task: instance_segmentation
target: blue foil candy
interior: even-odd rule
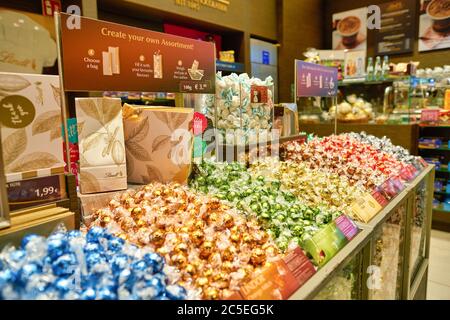
[[[50,239],[50,237],[47,243],[47,252],[50,258],[54,260],[55,259],[64,254],[68,248],[68,243],[66,239],[58,237],[54,237],[56,238]]]
[[[21,243],[21,247],[22,249],[26,249],[26,245],[32,240],[34,239],[41,238],[37,235],[35,234],[31,234],[26,236],[22,239]]]
[[[56,233],[46,239],[35,235],[29,235],[22,240],[21,249],[9,251],[0,257],[0,299],[65,299],[72,300],[77,299],[88,300],[99,299],[104,300],[127,299],[156,299],[160,300],[173,299],[183,299],[186,295],[185,289],[178,286],[165,286],[169,281],[163,271],[164,265],[164,259],[156,253],[143,254],[138,247],[128,244],[122,239],[114,237],[106,230],[99,228],[93,228],[85,236],[78,231],[72,231],[68,233]]]
[[[164,267],[164,259],[159,255],[155,253],[149,253],[144,255],[143,259],[149,263],[151,263],[153,266],[153,271],[154,273],[158,273],[162,271]]]
[[[60,293],[61,298],[63,298],[69,291],[73,289],[73,281],[72,279],[64,278],[59,278],[55,281],[54,285],[55,289]]]
[[[53,272],[56,276],[61,277],[67,277],[72,275],[77,267],[77,260],[74,254],[70,253],[71,254],[65,254],[59,257],[53,262],[52,267]]]
[[[112,252],[116,253],[122,250],[122,248],[125,242],[123,239],[117,238],[112,238],[108,243],[108,250],[112,251]]]
[[[21,249],[14,251],[9,254],[9,259],[12,263],[17,264],[22,263],[26,256],[26,252],[23,250],[19,250]]]
[[[168,285],[166,288],[166,295],[169,299],[174,300],[181,300],[186,299],[186,294],[187,296],[186,290],[184,287],[177,285]]]
[[[99,252],[101,251],[101,247],[98,243],[94,243],[90,242],[91,243],[87,243],[84,248],[84,251],[90,253],[95,252]]]
[[[95,300],[96,298],[96,293],[95,289],[92,288],[88,288],[82,292],[80,298],[82,300]]]
[[[116,300],[117,298],[117,296],[114,291],[107,287],[100,289],[98,293],[98,299],[103,300]]]
[[[128,256],[123,254],[116,254],[118,255],[114,255],[111,261],[111,265],[113,273],[119,273],[128,266]]]
[[[72,230],[68,232],[67,235],[68,240],[70,240],[74,238],[78,238],[83,236],[82,235],[81,231],[77,230]]]
[[[22,284],[26,284],[31,276],[33,276],[33,275],[41,272],[41,267],[35,263],[29,263],[22,266],[22,267],[18,273],[18,282],[19,280]]]
[[[98,242],[104,235],[104,229],[103,229],[99,227],[92,227],[88,232],[86,236],[86,238],[88,242]]]

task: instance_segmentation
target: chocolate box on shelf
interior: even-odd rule
[[[192,135],[192,127],[194,110],[186,108],[154,107],[131,106],[126,104],[124,114],[124,123],[127,166],[128,182],[133,183],[161,182],[166,183],[171,182],[186,183],[190,172],[193,142]]]
[[[79,140],[80,174],[79,178],[80,192],[84,194],[89,193],[94,193],[118,190],[123,190],[127,188],[127,177],[121,102],[119,98],[75,98]]]
[[[38,176],[47,176],[53,174],[63,173],[64,169],[61,114],[59,80],[59,76],[7,73],[0,72],[0,90],[3,94],[0,98],[0,114],[4,168],[7,182],[17,181]]]

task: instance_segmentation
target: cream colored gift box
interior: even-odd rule
[[[75,98],[79,141],[80,167],[80,189],[81,193],[94,193],[119,190],[123,190],[127,188],[126,162],[125,156],[124,137],[121,104],[121,100],[112,98]]]
[[[190,173],[192,157],[192,125],[194,110],[186,108],[154,107],[131,106],[126,104],[124,108],[124,123],[128,181],[132,183],[143,183],[158,182],[167,183],[171,182],[186,183]]]
[[[2,143],[4,166],[7,182],[17,181],[38,176],[45,176],[64,172],[64,164],[59,81],[59,76],[6,73],[0,73],[0,114]]]

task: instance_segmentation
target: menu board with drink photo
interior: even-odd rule
[[[366,50],[367,46],[367,7],[333,14],[332,21],[332,26],[333,30],[332,35],[332,46],[334,50]]]
[[[427,51],[450,48],[450,0],[421,0],[420,3],[419,37],[419,51]]]

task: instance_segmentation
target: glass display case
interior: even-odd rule
[[[359,291],[360,286],[361,264],[361,256],[362,255],[358,254],[351,259],[344,267],[340,272],[338,272],[314,298],[314,300],[356,300],[361,299],[360,290]]]
[[[432,190],[427,190],[426,185],[426,181],[423,181],[417,188],[414,195],[413,210],[411,227],[410,252],[410,281],[413,281],[422,262],[426,255],[426,235],[428,222],[427,219],[427,198]]]
[[[372,252],[372,266],[373,268],[372,273],[373,285],[368,287],[369,293],[369,299],[374,300],[396,300],[401,298],[403,260],[403,250],[405,235],[405,227],[407,207],[406,202],[398,207],[392,214],[380,227],[375,230]]]
[[[302,98],[297,100],[300,124],[321,124],[332,123],[336,116],[338,125],[355,124],[407,124],[418,123],[422,121],[422,110],[440,110],[440,123],[450,124],[450,110],[445,109],[445,97],[450,91],[450,76],[432,77],[408,77],[389,78],[382,81],[369,81],[340,83],[336,102],[331,99],[323,98]]]

